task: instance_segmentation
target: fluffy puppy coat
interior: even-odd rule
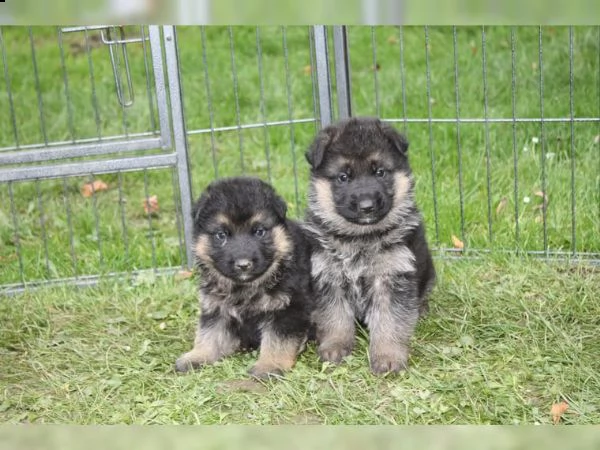
[[[302,230],[297,223],[286,218],[286,204],[269,184],[253,177],[235,177],[215,181],[208,186],[193,207],[195,256],[200,275],[200,316],[193,349],[176,360],[176,370],[182,372],[221,360],[237,351],[259,348],[259,359],[248,373],[256,377],[282,374],[293,367],[308,338],[312,305],[310,270],[310,247]]]
[[[320,360],[338,363],[353,351],[357,321],[368,328],[370,366],[373,373],[397,372],[407,368],[410,342],[419,317],[428,311],[428,295],[435,282],[435,270],[428,246],[422,218],[414,200],[414,181],[407,156],[408,144],[406,138],[390,126],[375,118],[364,117],[345,120],[324,128],[317,136],[306,154],[311,170],[306,228],[316,239],[316,247],[312,255],[312,275],[316,298],[314,315]]]

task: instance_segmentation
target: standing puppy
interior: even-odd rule
[[[236,177],[213,182],[203,193],[193,208],[195,246],[194,251],[200,274],[201,312],[193,349],[176,360],[176,369],[181,372],[215,362],[238,351],[259,348],[259,359],[249,372],[258,378],[282,373],[292,368],[299,353],[303,350],[308,337],[312,303],[310,272],[310,248],[299,225],[286,218],[286,205],[270,185],[256,178]]]
[[[368,327],[370,335],[369,353],[371,370],[375,373],[397,372],[407,368],[410,341],[419,317],[428,310],[427,296],[434,284],[435,271],[426,239],[423,222],[414,200],[414,184],[407,156],[408,144],[406,139],[393,128],[377,119],[369,118],[352,118],[325,128],[319,133],[306,155],[311,168],[307,222],[307,228],[315,237],[318,244],[312,255],[312,276],[316,293],[315,320],[319,355],[322,361],[337,363],[352,352],[355,339],[355,319]]]

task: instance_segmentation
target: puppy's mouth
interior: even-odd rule
[[[362,216],[357,218],[356,223],[362,225],[367,225],[374,224],[380,221],[381,219],[382,218],[377,216],[371,215],[367,216]]]

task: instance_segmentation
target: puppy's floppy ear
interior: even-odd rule
[[[316,136],[307,152],[305,154],[306,159],[312,168],[315,169],[319,167],[323,160],[324,154],[326,150],[338,137],[340,130],[337,126],[330,125],[322,129]]]
[[[383,122],[379,122],[379,127],[386,137],[391,144],[404,156],[408,151],[409,143],[406,137],[402,134],[395,128],[388,124]]]

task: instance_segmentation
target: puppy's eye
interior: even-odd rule
[[[226,233],[222,231],[217,231],[214,236],[216,240],[221,242],[226,240],[227,236],[227,234]]]
[[[347,182],[349,178],[348,174],[344,173],[340,173],[337,178],[339,182],[343,183]]]
[[[381,168],[377,168],[375,171],[375,176],[378,177],[384,177],[386,173],[385,169]]]
[[[254,232],[255,236],[261,238],[265,236],[266,232],[265,228],[261,227],[257,227]]]

